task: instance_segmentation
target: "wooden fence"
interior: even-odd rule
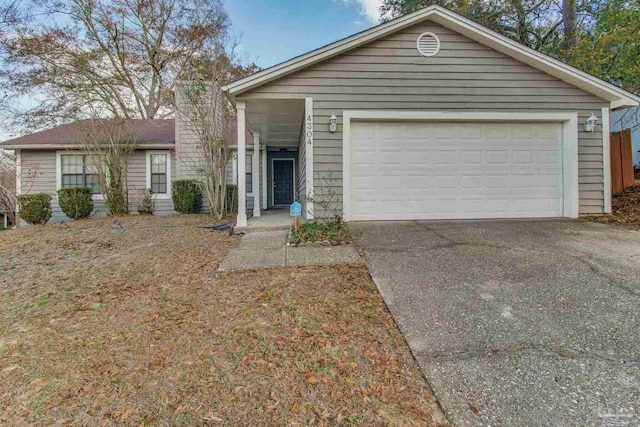
[[[612,193],[615,194],[619,193],[630,186],[634,183],[634,173],[633,158],[631,138],[631,131],[627,129],[621,132],[611,134],[610,142],[611,164],[611,177]]]

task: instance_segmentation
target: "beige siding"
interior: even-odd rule
[[[287,76],[242,95],[247,98],[269,98],[276,94],[301,98],[312,96],[314,101],[314,167],[315,193],[334,194],[341,206],[342,181],[342,110],[408,110],[534,112],[577,112],[579,116],[579,154],[580,214],[603,213],[603,166],[601,130],[591,133],[583,132],[583,124],[591,114],[601,115],[601,108],[608,107],[609,103],[551,76],[482,45],[437,24],[428,21]],[[425,31],[435,32],[441,40],[441,51],[435,56],[427,59],[418,53],[415,46],[417,37]],[[338,132],[331,134],[326,126],[333,111],[338,117]]]
[[[53,195],[52,204],[53,215],[52,221],[57,222],[69,219],[61,211],[56,197],[57,185],[57,156],[55,150],[22,150],[22,194],[47,193]],[[137,208],[146,187],[146,150],[137,150],[131,157],[128,163],[128,181],[130,204],[131,213],[137,213]],[[172,199],[157,199],[155,203],[155,215],[163,215],[174,213]],[[93,217],[101,217],[108,214],[103,201],[95,200]],[[170,151],[172,182],[175,178],[175,154]]]
[[[193,129],[195,125],[190,122],[189,117],[189,102],[179,89],[179,83],[176,87],[176,97],[177,111],[175,123],[176,141],[176,173],[177,179],[197,179],[198,175],[196,171],[201,160],[200,159],[196,135]]]
[[[196,172],[203,160],[202,161],[194,128],[198,124],[190,122],[189,109],[193,107],[180,90],[179,83],[176,87],[176,100],[178,113],[176,115],[176,179],[199,179],[200,175]],[[232,166],[233,160],[230,160],[227,166],[227,184],[233,184]],[[248,146],[253,144],[253,137],[251,133],[246,131],[247,155],[252,148]],[[208,212],[208,204],[206,195],[203,195],[203,212]],[[236,134],[236,129],[230,129],[231,137],[231,143],[236,144],[235,136]],[[247,199],[247,210],[253,209],[253,197]],[[235,124],[230,124],[230,126],[235,126]]]

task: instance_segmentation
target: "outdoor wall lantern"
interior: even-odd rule
[[[594,132],[596,128],[596,126],[598,122],[598,119],[593,113],[587,120],[585,123],[585,131],[588,132]]]
[[[330,118],[330,128],[329,128],[331,133],[335,133],[337,130],[337,118],[333,112]]]

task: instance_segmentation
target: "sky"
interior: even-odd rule
[[[267,68],[379,24],[379,10],[382,0],[223,0],[232,25],[232,32],[238,40],[237,51],[240,60],[246,64],[254,62],[262,68]],[[15,136],[7,129],[0,129],[0,142]]]
[[[379,24],[379,10],[382,0],[226,0],[225,5],[231,21],[233,33],[239,38],[237,53],[243,61],[254,62],[262,68],[266,68]]]

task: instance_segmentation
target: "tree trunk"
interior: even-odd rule
[[[565,51],[571,49],[575,45],[576,41],[577,15],[577,0],[563,0],[562,4],[562,8],[564,35],[563,47]]]

